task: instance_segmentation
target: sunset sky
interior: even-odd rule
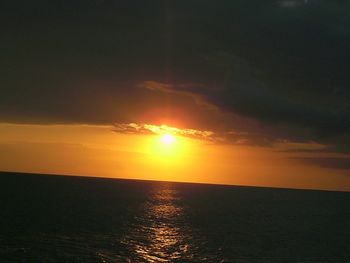
[[[134,1],[101,0],[67,1],[3,1],[0,5],[1,48],[0,97],[0,171],[8,171],[211,183],[321,189],[350,191],[350,10],[350,3],[342,0],[313,0],[305,1],[289,0],[181,1],[160,0]],[[162,136],[167,134],[172,138],[168,143]]]

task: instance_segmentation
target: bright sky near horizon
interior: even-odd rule
[[[300,153],[296,154],[289,150],[300,147],[302,145],[282,144],[271,147],[261,147],[242,145],[236,145],[199,138],[193,138],[174,134],[175,141],[170,144],[164,143],[163,133],[164,127],[154,133],[147,133],[141,134],[116,132],[116,127],[99,125],[36,125],[0,124],[0,170],[7,171],[93,176],[136,179],[182,181],[191,182],[281,187],[338,190],[350,190],[350,177],[347,170],[326,168],[298,161],[295,157],[300,157]],[[321,146],[309,144],[302,147],[311,149]]]

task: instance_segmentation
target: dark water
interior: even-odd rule
[[[350,193],[222,186],[105,179],[0,173],[0,262],[350,262]]]

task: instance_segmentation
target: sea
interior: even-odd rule
[[[11,173],[1,172],[0,177],[0,262],[190,262],[297,262],[301,263],[322,262],[350,262],[350,193],[312,190],[299,190],[253,187],[147,181],[49,175]]]

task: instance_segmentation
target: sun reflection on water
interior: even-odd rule
[[[178,260],[189,259],[193,259],[193,249],[189,242],[193,239],[191,229],[185,222],[184,215],[184,208],[180,205],[181,199],[177,191],[171,188],[171,183],[164,183],[160,187],[155,189],[149,200],[143,205],[139,215],[136,219],[136,222],[129,234],[126,241],[138,261],[145,262],[175,262]]]

